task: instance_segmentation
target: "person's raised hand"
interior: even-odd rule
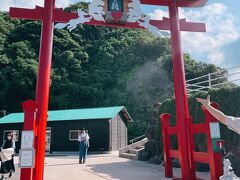
[[[203,106],[210,106],[210,95],[208,95],[206,99],[196,98],[197,102],[201,103]]]

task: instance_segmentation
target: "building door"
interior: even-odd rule
[[[46,133],[46,147],[45,151],[46,153],[50,153],[50,149],[51,145],[50,147],[51,143],[51,128],[47,128]]]

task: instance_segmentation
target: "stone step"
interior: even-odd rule
[[[136,151],[138,150],[134,149],[129,149],[127,153],[132,154],[136,154]]]
[[[139,148],[131,149],[128,150],[128,153],[133,154],[137,154],[135,153],[141,149],[144,149],[144,146],[143,148]]]
[[[120,155],[119,156],[124,158],[131,159],[136,159],[136,155],[135,154],[125,153],[120,153]]]

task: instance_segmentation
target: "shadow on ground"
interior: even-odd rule
[[[140,163],[137,161],[130,161],[128,162],[118,162],[106,164],[107,163],[102,164],[88,165],[86,165],[88,172],[102,177],[105,177],[105,179],[109,179],[128,180],[132,179],[145,180],[157,180],[161,177],[163,172],[160,169],[160,165],[153,165]],[[141,166],[141,170],[139,172],[139,166]]]

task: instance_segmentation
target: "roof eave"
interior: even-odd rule
[[[121,110],[123,113],[123,114],[125,117],[127,121],[127,122],[132,123],[134,122],[132,118],[124,106],[123,106]]]

